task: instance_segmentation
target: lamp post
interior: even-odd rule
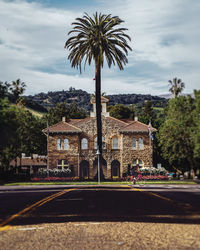
[[[98,168],[97,170],[98,174],[98,183],[100,186],[100,151],[98,147],[97,151],[96,155],[97,154]]]

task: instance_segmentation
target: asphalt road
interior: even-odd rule
[[[155,186],[149,185],[129,187],[127,186],[111,187],[36,187],[38,188],[28,187],[0,188],[0,249],[121,249],[200,249],[200,185],[185,186],[179,185],[175,186],[157,185]]]

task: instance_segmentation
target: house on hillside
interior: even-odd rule
[[[136,120],[121,120],[111,117],[107,111],[107,104],[109,100],[104,97],[101,98],[102,106],[102,136],[103,148],[102,169],[105,179],[110,179],[114,177],[121,177],[129,172],[131,168],[136,166],[143,167],[153,166],[153,161],[152,157],[153,153],[152,145],[149,134],[148,126]],[[48,163],[50,169],[56,168],[64,170],[70,168],[74,176],[93,179],[97,174],[97,140],[96,117],[96,107],[95,98],[91,98],[91,102],[93,105],[93,112],[90,113],[90,117],[83,119],[72,119],[66,120],[63,117],[62,121],[48,128]],[[47,128],[43,132],[47,135]],[[157,130],[152,127],[152,131],[154,132]]]

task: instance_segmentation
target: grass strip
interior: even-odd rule
[[[54,182],[48,181],[50,182],[19,182],[7,183],[3,185],[6,186],[20,186],[35,185],[33,186],[42,185],[98,185],[98,182],[60,182]],[[136,184],[144,184],[164,184],[168,185],[173,184],[192,185],[197,184],[193,181],[191,180],[185,181],[174,180],[170,181],[137,181]],[[123,185],[123,184],[127,185],[131,185],[133,183],[131,182],[122,181],[120,182],[111,182],[107,181],[109,182],[101,182],[101,185]]]

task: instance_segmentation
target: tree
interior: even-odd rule
[[[93,15],[93,19],[86,12],[82,18],[76,18],[76,22],[71,23],[74,27],[67,35],[74,34],[76,35],[70,37],[65,44],[65,48],[69,49],[70,53],[68,57],[73,67],[79,68],[81,73],[81,62],[85,59],[84,66],[88,62],[89,66],[93,60],[95,64],[95,77],[96,85],[95,89],[96,97],[96,102],[97,136],[97,143],[101,154],[102,152],[102,134],[101,111],[101,68],[103,68],[104,61],[104,57],[106,58],[109,68],[113,64],[117,63],[120,70],[122,70],[124,65],[128,62],[127,58],[128,52],[131,49],[126,40],[126,39],[131,40],[129,36],[125,34],[126,28],[115,28],[119,25],[124,21],[117,16],[112,17],[111,15],[99,14],[97,12]]]
[[[0,99],[7,97],[8,97],[9,93],[8,92],[10,85],[7,81],[5,82],[0,81]]]
[[[130,109],[128,109],[130,108],[126,106],[121,104],[117,104],[113,106],[109,106],[108,109],[109,112],[112,117],[119,119],[128,119],[130,117],[131,113]]]
[[[46,154],[46,136],[42,133],[42,129],[46,128],[46,123],[44,120],[34,116],[28,111],[21,107],[16,105],[11,105],[7,98],[3,98],[5,99],[0,99],[0,159],[1,165],[0,167],[5,169],[9,166],[9,162],[17,157],[21,157],[22,152],[28,155],[33,153],[40,154]]]
[[[195,108],[193,113],[194,121],[194,126],[192,132],[192,136],[194,144],[194,156],[198,163],[198,167],[200,167],[200,90],[194,90],[194,100]]]
[[[133,120],[134,120],[135,116],[135,108],[133,104],[132,103],[129,107],[130,113],[129,118]]]
[[[175,99],[180,93],[181,93],[185,86],[185,85],[182,81],[181,79],[173,78],[172,82],[171,80],[167,81],[169,82],[171,86],[169,90],[174,96]]]
[[[151,101],[147,100],[146,102],[145,100],[145,105],[139,117],[139,120],[144,123],[147,124],[149,124],[150,121],[154,127],[155,124],[154,124],[156,117],[156,115],[152,107]]]
[[[15,98],[15,99],[16,104],[18,100],[20,95],[24,93],[26,85],[23,81],[22,83],[20,79],[15,80],[17,81],[12,81],[12,83],[10,87],[10,89]]]
[[[178,169],[183,172],[190,170],[193,170],[195,165],[193,151],[194,153],[194,143],[191,135],[192,133],[192,129],[194,126],[193,112],[195,108],[194,104],[194,100],[189,96],[185,97],[181,96],[170,100],[168,110],[167,116],[165,121],[161,127],[159,133],[159,140],[162,152],[163,157],[168,160],[170,164]]]
[[[45,119],[48,120],[50,126],[61,121],[62,117],[64,117],[68,119],[81,119],[86,117],[86,112],[82,109],[78,108],[76,103],[74,101],[73,103],[69,105],[65,103],[57,103],[55,107],[50,109]]]

